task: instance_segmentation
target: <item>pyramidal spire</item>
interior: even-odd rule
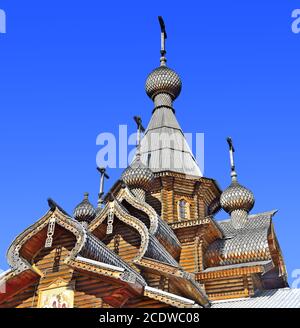
[[[163,18],[160,16],[158,17],[161,33],[160,66],[153,70],[149,75],[147,79],[145,88],[147,94],[154,104],[153,113],[149,124],[146,130],[144,137],[141,141],[141,146],[138,152],[138,156],[140,155],[143,163],[150,168],[154,172],[159,172],[168,171],[177,172],[192,176],[201,177],[202,173],[191,151],[175,115],[175,110],[172,104],[180,94],[182,87],[182,83],[179,75],[173,70],[166,65],[166,41],[167,37],[166,28]]]

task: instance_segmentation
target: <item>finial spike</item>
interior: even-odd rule
[[[98,166],[97,169],[99,171],[100,175],[100,188],[98,196],[98,208],[102,206],[104,199],[103,201],[104,189],[104,178],[109,179],[109,177],[106,172],[106,169],[103,167],[99,168]]]
[[[234,154],[235,150],[233,144],[232,138],[230,137],[228,137],[227,140],[227,142],[229,146],[230,161],[231,169],[231,177],[233,182],[236,181],[237,181],[237,174],[235,170]]]
[[[166,44],[167,35],[164,21],[162,17],[163,16],[158,16],[159,24],[160,24],[161,34],[161,56],[160,63],[161,61],[161,66],[165,66],[167,61],[165,56],[166,54],[166,49],[165,42]]]

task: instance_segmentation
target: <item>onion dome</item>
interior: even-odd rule
[[[163,65],[153,70],[149,75],[146,81],[146,85],[145,87],[147,95],[153,100],[155,96],[161,93],[165,93],[170,95],[173,101],[179,96],[182,88],[182,83],[180,78],[178,74],[173,70]]]
[[[232,139],[228,136],[227,140],[229,147],[230,160],[231,170],[231,177],[232,181],[229,187],[221,194],[220,201],[221,206],[226,212],[231,214],[234,211],[246,214],[250,212],[254,206],[255,200],[254,194],[250,190],[243,186],[238,183],[237,178],[237,174],[235,169],[234,156],[235,148],[234,150]]]
[[[220,199],[220,203],[222,207],[227,213],[231,213],[236,210],[243,210],[249,213],[252,209],[254,207],[255,201],[254,195],[250,190],[243,186],[238,183],[237,181],[233,181],[229,187],[223,192]]]
[[[134,162],[126,169],[125,170],[122,175],[121,178],[125,184],[129,186],[131,188],[140,188],[145,190],[149,190],[148,189],[154,177],[154,175],[150,168],[146,166],[141,162],[139,154],[137,154],[137,156]]]
[[[79,221],[91,222],[95,217],[96,213],[95,209],[91,203],[90,203],[88,198],[89,194],[85,192],[83,201],[79,204],[76,207],[73,214],[74,218]]]

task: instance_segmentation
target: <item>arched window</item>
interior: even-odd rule
[[[184,220],[189,218],[189,203],[184,199],[180,199],[178,203],[178,214],[179,220]]]
[[[188,199],[185,198],[187,197],[182,197],[182,198],[178,200],[177,205],[178,220],[185,220],[190,219],[190,203]]]
[[[180,219],[186,219],[186,201],[184,200],[180,200],[179,203],[179,215]]]

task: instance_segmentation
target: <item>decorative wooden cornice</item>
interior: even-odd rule
[[[185,271],[181,268],[176,267],[169,265],[163,264],[154,260],[146,258],[144,258],[137,264],[144,268],[157,273],[163,276],[167,277],[184,293],[200,304],[206,307],[209,302],[207,296],[204,291],[200,285],[195,279],[195,275],[191,273]]]
[[[164,275],[175,275],[179,276],[178,272],[179,270],[179,268],[178,267],[167,264],[157,261],[153,259],[147,258],[144,257],[144,258],[137,262],[136,264],[142,267],[158,272]]]
[[[215,269],[216,270],[205,272],[205,271],[197,273],[196,274],[196,280],[200,280],[211,279],[229,277],[239,276],[251,274],[260,273],[264,274],[265,273],[274,267],[271,261],[267,263],[261,264],[253,263],[253,265],[250,264],[252,263],[244,264],[233,266],[224,266],[222,269],[222,266],[213,269]]]
[[[124,273],[125,269],[121,268],[117,268],[117,267],[113,268],[113,266],[102,266],[100,262],[98,265],[92,264],[77,258],[77,259],[68,261],[68,265],[76,269],[87,271],[111,278],[116,279],[121,279],[122,274]]]
[[[85,271],[117,281],[121,285],[129,286],[128,288],[138,294],[142,294],[142,288],[147,284],[140,275],[132,269],[122,267],[118,267],[104,263],[89,260],[78,256],[75,260],[70,260],[67,264],[75,269]]]
[[[223,235],[222,232],[219,227],[211,216],[208,216],[203,219],[188,220],[184,220],[168,224],[174,230],[190,227],[195,227],[200,226],[211,225],[214,229],[215,230],[218,237],[221,238],[222,238]]]
[[[186,220],[184,220],[172,223],[169,224],[171,228],[175,230],[178,229],[189,227],[192,227],[202,225],[206,225],[211,223],[210,219],[206,218],[204,219]]]
[[[234,299],[243,298],[247,298],[250,296],[248,292],[244,291],[238,291],[240,292],[236,292],[220,293],[216,293],[212,295],[210,295],[210,300],[212,301],[225,300]]]

